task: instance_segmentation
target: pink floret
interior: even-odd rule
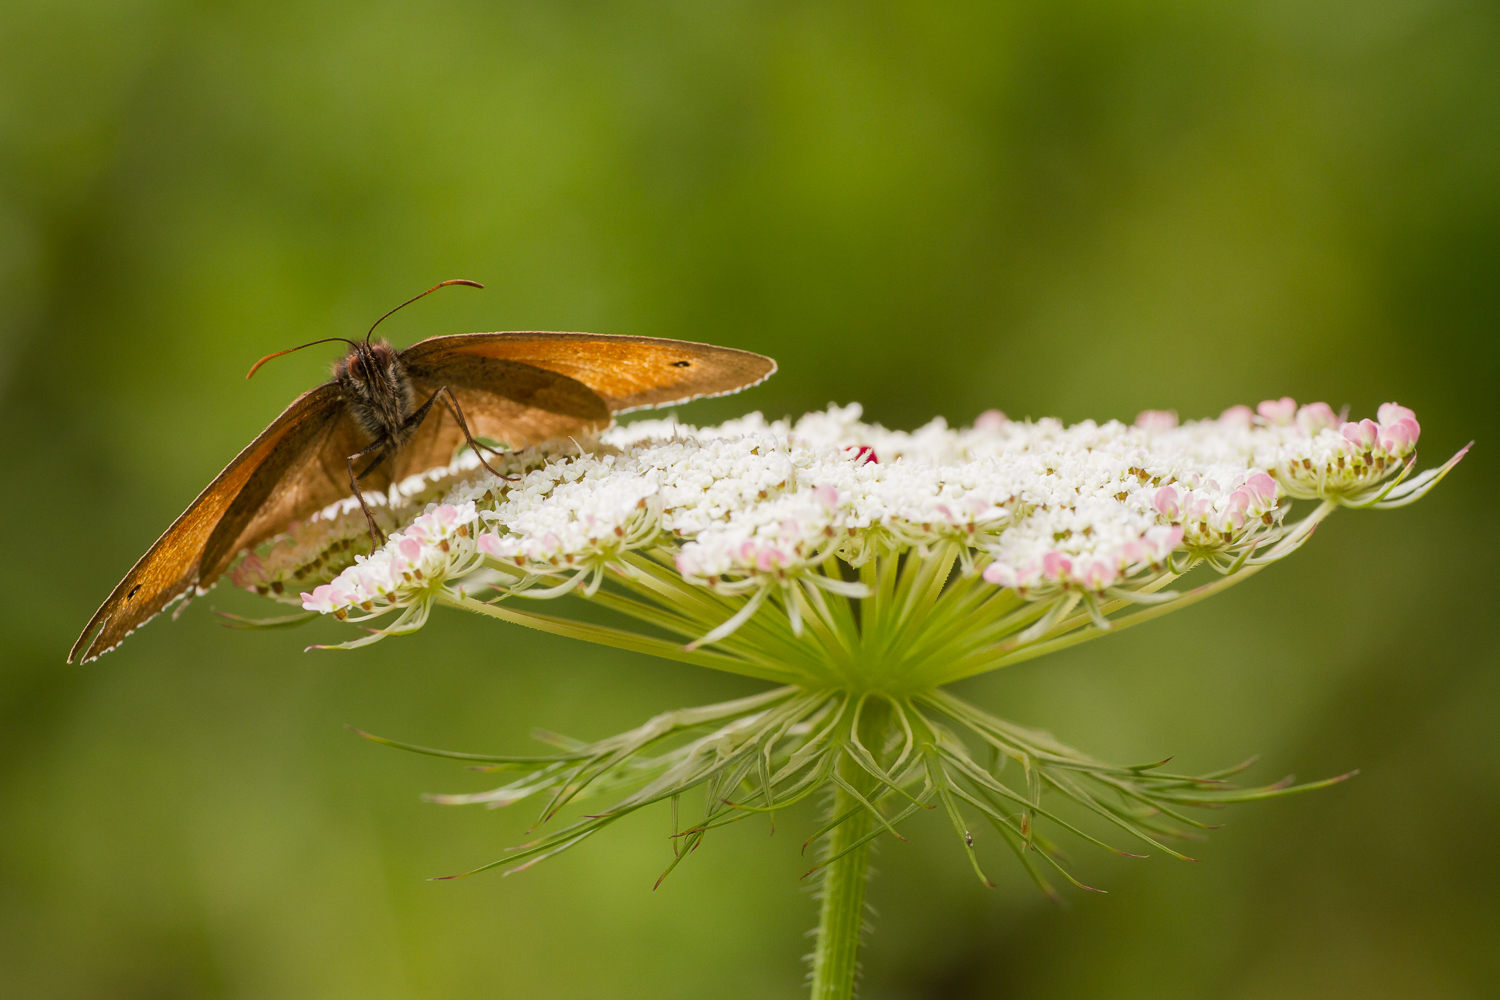
[[[1258,404],[1257,411],[1262,418],[1272,424],[1285,426],[1292,424],[1297,412],[1297,404],[1292,397],[1287,396],[1277,400],[1266,400]]]
[[[1358,423],[1349,422],[1344,424],[1340,429],[1342,436],[1354,444],[1367,449],[1373,448],[1378,441],[1380,428],[1375,422],[1365,418]]]
[[[1296,413],[1296,423],[1304,432],[1311,436],[1324,429],[1331,429],[1339,427],[1339,418],[1333,409],[1325,402],[1316,402],[1301,407]]]

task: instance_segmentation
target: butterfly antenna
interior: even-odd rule
[[[452,285],[464,285],[480,289],[485,287],[478,282],[466,279],[451,279],[439,283],[399,305],[377,319],[368,332],[365,339],[366,346],[376,327],[387,318],[399,310],[444,287]]]
[[[298,351],[311,346],[328,342],[341,341],[357,348],[361,345],[347,338],[337,337],[330,337],[317,340],[292,348],[274,352],[263,357],[255,363],[246,375],[246,379],[253,377],[257,370],[270,360],[280,356]]]

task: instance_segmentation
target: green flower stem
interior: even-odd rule
[[[874,819],[844,785],[835,784],[830,819],[853,813],[832,831],[826,857],[837,858],[827,867],[822,887],[820,919],[813,961],[811,1000],[849,1000],[853,997],[858,969],[858,952],[864,920],[865,895],[871,848],[871,841],[849,849],[870,833]],[[859,786],[868,784],[868,776],[845,756],[838,765],[842,778]]]

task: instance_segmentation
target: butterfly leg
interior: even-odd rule
[[[358,480],[368,474],[385,456],[385,441],[378,440],[367,447],[346,458],[346,462],[354,495],[358,499],[370,530],[372,542],[372,551],[384,544],[386,537],[377,524],[371,510],[358,485]],[[355,461],[368,456],[374,457],[361,473],[355,474]]]
[[[407,421],[407,428],[414,430],[424,420],[432,406],[442,397],[445,406],[455,418],[467,441],[484,468],[497,478],[507,481],[517,481],[520,477],[503,475],[488,464],[484,457],[484,451],[500,454],[498,450],[481,444],[475,440],[471,433],[456,397],[448,386],[444,385],[435,391],[423,405],[417,409]]]

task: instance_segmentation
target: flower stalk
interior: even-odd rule
[[[859,801],[856,782],[868,796],[872,783],[846,763],[840,768],[845,772],[844,783],[835,786],[829,807],[830,821],[844,815],[849,818],[835,827],[826,850],[829,859],[820,892],[820,913],[811,965],[811,997],[815,1000],[849,1000],[853,997],[859,974],[858,953],[865,927],[865,899],[872,843],[868,838],[873,822]]]

